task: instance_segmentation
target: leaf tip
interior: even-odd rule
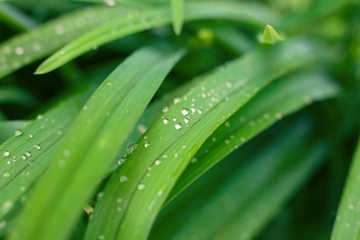
[[[261,42],[263,44],[270,44],[272,45],[277,43],[278,42],[283,40],[279,33],[270,25],[268,23],[265,27],[263,35]]]

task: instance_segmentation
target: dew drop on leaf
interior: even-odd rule
[[[12,176],[11,175],[9,172],[6,172],[3,174],[4,178],[8,178]]]
[[[163,124],[167,125],[169,122],[170,121],[166,118],[165,118],[162,120]]]
[[[23,133],[21,129],[17,129],[15,132],[15,137],[21,136]]]
[[[165,106],[165,108],[164,106],[162,110],[163,112],[164,113],[170,112],[169,111],[169,107]]]
[[[137,188],[139,189],[137,190],[141,190],[145,189],[145,185],[141,183],[140,183]]]
[[[8,151],[6,151],[3,153],[3,157],[9,157],[10,156],[10,152]]]
[[[120,182],[122,182],[123,183],[128,181],[128,177],[124,175],[120,176]]]
[[[185,116],[189,114],[189,113],[188,109],[184,108],[181,109],[181,114]]]
[[[178,130],[182,128],[182,125],[180,123],[176,122],[174,126],[176,130],[177,129]]]
[[[146,148],[150,147],[150,144],[147,140],[144,144],[145,149]]]

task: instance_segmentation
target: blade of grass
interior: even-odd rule
[[[56,150],[53,163],[36,187],[26,206],[18,227],[12,236],[12,239],[65,239],[70,232],[72,225],[79,217],[81,206],[89,196],[115,156],[120,146],[125,140],[162,81],[173,66],[183,54],[183,51],[163,53],[157,48],[148,47],[138,51],[117,68],[104,82],[90,99],[81,112]],[[63,191],[48,191],[52,189],[59,189]],[[140,96],[143,101],[138,101]],[[121,127],[118,126],[121,120]]]
[[[349,173],[346,184],[337,214],[336,220],[332,232],[331,239],[334,240],[346,239],[351,240],[359,239],[360,235],[360,216],[359,212],[360,206],[360,190],[359,186],[360,174],[360,140],[359,140],[352,164]]]
[[[316,101],[322,100],[330,97],[334,97],[337,93],[338,89],[330,80],[318,73],[302,73],[279,80],[264,89],[242,108],[231,116],[227,121],[214,132],[198,151],[193,159],[193,163],[188,166],[177,182],[170,195],[168,201],[172,199],[195,180],[222,159],[230,153],[274,123],[287,115],[296,111],[303,107]]]
[[[25,127],[29,124],[29,121],[0,121],[0,145],[9,138],[13,136],[15,131],[18,129],[21,129]]]
[[[155,122],[138,143],[138,147],[118,169],[112,176],[104,190],[104,196],[97,204],[94,213],[94,219],[89,223],[86,239],[101,237],[108,239],[145,239],[149,233],[152,224],[173,186],[191,159],[202,144],[221,124],[275,78],[308,64],[314,61],[323,50],[307,41],[293,39],[273,46],[258,49],[208,75],[205,80],[196,85],[184,96],[175,98],[174,103],[169,108],[165,107],[163,115]]]
[[[13,137],[0,146],[0,155],[3,160],[1,163],[0,174],[0,187],[2,190],[0,194],[3,193],[3,188],[14,179],[36,159],[59,140],[66,131],[70,123],[77,114],[81,105],[87,97],[85,96],[80,96],[63,103],[61,103],[44,115],[38,115],[37,120],[32,121],[27,127],[18,130]],[[1,207],[6,200],[0,198]],[[3,214],[0,210],[0,216]]]
[[[164,218],[153,232],[152,239],[182,239],[186,238],[207,239],[253,239],[256,234],[276,213],[284,203],[317,168],[324,158],[326,146],[319,141],[314,143],[309,138],[309,125],[301,121],[301,124],[294,125],[282,132],[282,134],[273,139],[271,144],[265,145],[254,154],[250,154],[250,159],[233,173],[223,175],[223,183],[210,193],[204,196],[200,191],[178,204],[188,208],[181,207],[167,213],[168,218]],[[207,185],[215,183],[220,180],[208,178]],[[187,223],[178,225],[179,221]],[[249,156],[242,156],[248,158]]]
[[[95,8],[87,8],[74,13],[72,13],[43,25],[23,34],[17,35],[10,39],[4,42],[0,46],[0,78],[1,78],[16,70],[41,58],[46,56],[65,44],[80,36],[86,32],[107,23],[120,16],[126,16],[134,11],[133,9],[121,7],[123,8],[93,7]]]
[[[182,28],[184,20],[184,0],[171,0],[172,12],[172,19],[173,29],[176,35],[180,35]]]
[[[91,50],[104,44],[136,32],[142,31],[147,29],[165,25],[171,23],[171,12],[169,7],[160,7],[156,8],[150,8],[130,15],[125,18],[118,18],[110,23],[93,30],[85,34],[62,48],[47,59],[40,65],[36,71],[37,75],[49,72],[59,67],[77,57]],[[220,18],[245,22],[257,26],[262,26],[269,22],[273,22],[279,19],[277,15],[260,5],[243,2],[199,2],[194,1],[186,4],[184,12],[184,21],[212,18],[211,19]]]

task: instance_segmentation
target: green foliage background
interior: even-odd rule
[[[98,0],[85,1],[18,0],[0,2],[0,239],[7,239],[228,239],[360,239],[360,145],[358,138],[360,118],[360,6],[358,1],[344,0],[203,1],[199,0],[148,0],[144,1]]]

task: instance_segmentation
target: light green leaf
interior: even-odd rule
[[[121,64],[102,84],[86,104],[64,138],[56,149],[53,157],[53,163],[39,182],[31,197],[28,201],[17,228],[11,239],[65,239],[69,234],[72,226],[78,218],[81,212],[81,207],[95,188],[97,182],[101,180],[103,175],[106,171],[121,145],[125,140],[166,75],[183,54],[183,51],[164,53],[157,48],[148,47],[138,51]],[[63,189],[60,191],[49,191],[49,189]]]
[[[316,101],[335,96],[338,90],[336,86],[327,78],[318,74],[310,73],[306,74],[299,74],[285,78],[274,83],[267,87],[257,95],[248,103],[233,115],[221,126],[214,132],[198,151],[193,160],[193,164],[190,164],[179,179],[171,193],[169,199],[175,198],[177,194],[187,187],[193,181],[204,173],[226,156],[240,146],[285,116],[303,107]]]
[[[104,191],[104,197],[97,204],[94,213],[94,218],[89,225],[86,238],[91,239],[98,236],[108,239],[144,239],[148,236],[152,223],[178,178],[199,148],[212,133],[234,113],[245,104],[263,88],[275,79],[275,78],[308,64],[320,56],[321,48],[305,41],[299,40],[291,40],[270,47],[262,48],[256,50],[208,75],[204,80],[195,85],[182,97],[178,96],[169,108],[165,107],[163,115],[155,122],[138,143],[138,147],[118,169],[111,177]],[[273,59],[269,63],[268,59]]]
[[[340,240],[344,239],[351,240],[355,240],[359,239],[360,235],[360,215],[358,210],[360,207],[360,190],[359,186],[360,174],[360,142],[359,140],[352,164],[351,165],[344,192],[341,200],[336,219],[335,224],[332,231],[331,240]]]
[[[85,34],[79,38],[73,41],[55,53],[43,62],[36,71],[37,75],[49,72],[59,67],[77,57],[91,50],[104,44],[133,33],[165,25],[171,23],[172,15],[169,7],[159,7],[157,8],[148,8],[142,11],[132,13],[124,17],[120,17],[109,23]],[[260,5],[243,2],[208,2],[194,1],[186,4],[184,11],[184,21],[212,18],[213,19],[220,18],[245,22],[257,26],[262,26],[268,22],[273,22],[277,20],[278,16],[274,14],[267,9]]]
[[[182,28],[184,20],[184,0],[171,0],[172,10],[172,22],[174,31],[176,35],[180,35]]]

